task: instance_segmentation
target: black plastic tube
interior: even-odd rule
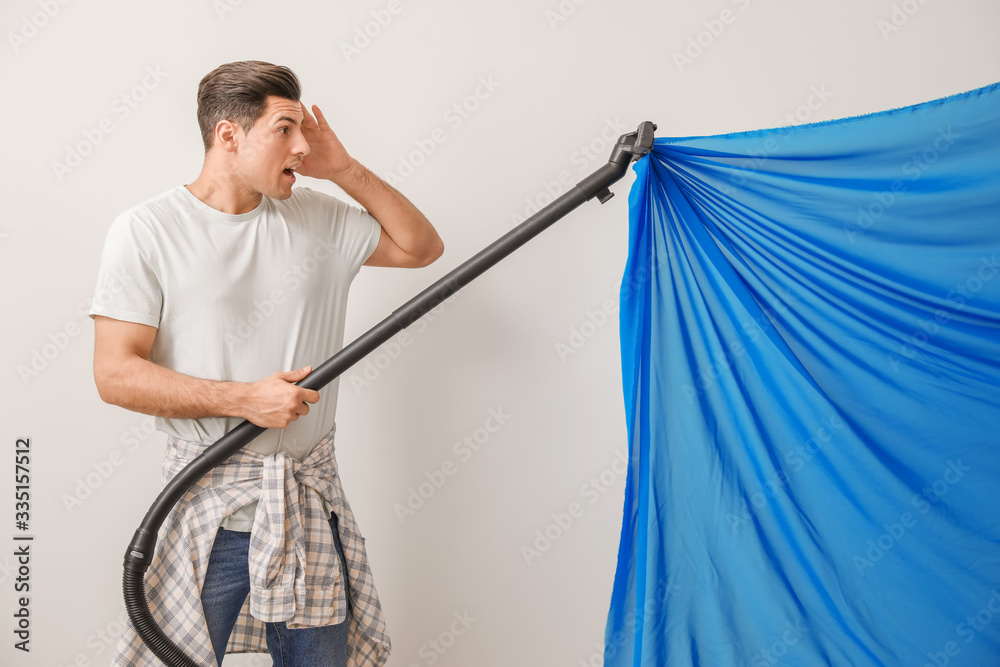
[[[639,125],[637,131],[619,137],[608,162],[564,194],[420,293],[314,370],[296,385],[316,390],[323,388],[360,360],[480,275],[586,201],[596,197],[604,204],[612,195],[608,188],[623,177],[630,163],[651,150],[655,125],[647,120]],[[195,663],[167,637],[154,621],[145,594],[144,575],[151,561],[159,529],[172,508],[195,482],[267,429],[244,420],[194,459],[166,484],[147,512],[128,547],[124,560],[123,589],[127,613],[141,639],[160,660],[171,667],[198,667]]]

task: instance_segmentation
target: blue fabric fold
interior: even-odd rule
[[[637,163],[630,201],[629,255],[621,290],[621,352],[630,454],[620,550],[605,639],[606,666],[913,665],[1000,665],[1000,285],[1000,83],[973,91],[901,109],[817,124],[717,136],[657,139],[653,151]]]

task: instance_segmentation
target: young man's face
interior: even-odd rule
[[[275,199],[286,199],[290,197],[295,176],[291,171],[299,166],[304,156],[309,153],[309,146],[302,133],[303,113],[299,102],[269,95],[263,113],[248,133],[238,130],[239,143],[237,175],[247,188]]]

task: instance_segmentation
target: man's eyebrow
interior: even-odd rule
[[[282,116],[275,120],[272,124],[278,124],[278,123],[287,121],[293,124],[297,124],[301,121],[287,116]]]

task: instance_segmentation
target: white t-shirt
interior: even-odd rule
[[[343,347],[345,313],[350,283],[376,247],[382,230],[377,220],[366,211],[306,187],[295,188],[287,201],[264,197],[253,211],[235,216],[210,208],[182,185],[123,212],[111,225],[104,247],[91,314],[157,327],[149,361],[181,373],[204,379],[251,382],[277,372],[319,365]],[[281,450],[301,461],[334,426],[339,382],[335,380],[320,392],[320,401],[310,406],[310,412],[284,429],[268,429],[247,446],[265,455]],[[241,422],[240,418],[171,419],[156,417],[156,428],[180,439],[211,444]],[[249,506],[231,516],[225,527],[249,531],[255,506]]]

